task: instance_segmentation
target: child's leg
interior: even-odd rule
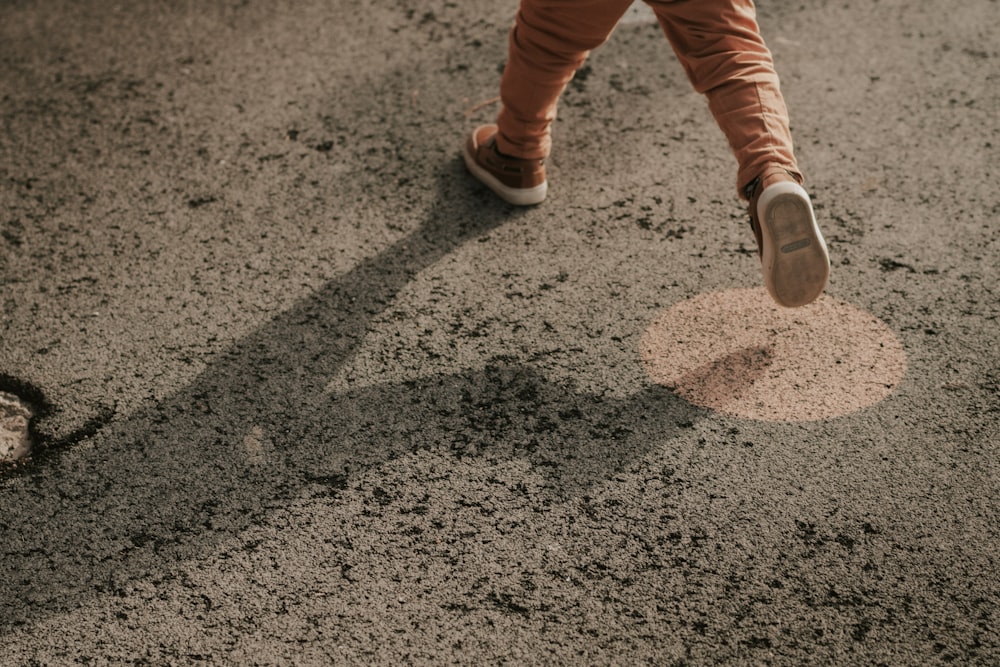
[[[498,116],[497,148],[502,153],[520,158],[540,159],[548,155],[550,148],[550,126],[555,118],[558,98],[590,51],[606,41],[618,21],[631,4],[631,0],[521,0],[520,10],[509,36],[509,55],[501,83],[501,98],[503,107]]]
[[[746,197],[745,187],[756,178],[780,172],[788,172],[796,181],[802,181],[793,153],[787,110],[780,89],[771,54],[760,35],[752,0],[646,0],[654,10],[665,33],[695,89],[707,96],[710,110],[727,138],[739,164],[737,184],[741,196]]]

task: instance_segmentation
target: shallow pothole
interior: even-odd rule
[[[0,464],[15,462],[27,456],[31,450],[31,442],[28,425],[33,413],[31,407],[15,395],[0,391]]]

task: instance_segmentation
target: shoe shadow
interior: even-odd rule
[[[673,383],[673,390],[694,405],[707,406],[724,411],[726,406],[742,399],[753,387],[754,383],[764,377],[773,363],[774,349],[769,346],[751,346],[733,352],[688,372]]]
[[[414,276],[454,250],[523,212],[502,205],[469,179],[458,161],[443,167],[437,179],[438,203],[417,230],[344,274],[223,353],[188,386],[154,407],[112,424],[89,439],[40,454],[38,463],[13,484],[0,485],[0,634],[43,617],[79,607],[88,599],[119,590],[129,581],[162,576],[169,564],[201,555],[314,483],[343,487],[352,472],[416,450],[445,448],[460,457],[525,457],[545,475],[555,496],[566,498],[585,491],[673,437],[701,412],[663,388],[650,387],[624,399],[605,398],[549,382],[528,364],[495,359],[484,369],[331,395],[324,388],[360,345],[374,318],[386,309]]]

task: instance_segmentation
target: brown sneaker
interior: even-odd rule
[[[483,125],[472,131],[466,140],[463,153],[466,166],[475,177],[508,203],[521,206],[538,204],[544,200],[547,192],[547,182],[545,176],[544,159],[521,159],[502,155],[497,149],[495,140],[497,131],[497,125]]]
[[[829,279],[830,265],[827,247],[816,222],[808,194],[798,183],[791,179],[772,182],[766,187],[762,187],[762,181],[758,178],[749,185],[746,192],[750,203],[750,220],[758,245],[765,285],[775,302],[784,307],[797,307],[809,304],[821,295]]]

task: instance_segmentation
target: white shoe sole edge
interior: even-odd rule
[[[757,203],[757,211],[762,233],[762,272],[768,292],[779,305],[790,308],[804,306],[818,298],[824,290],[829,278],[830,266],[827,246],[818,227],[808,194],[799,184],[784,180],[765,189]]]
[[[519,206],[527,206],[539,204],[544,200],[547,194],[547,181],[531,188],[512,188],[503,184],[495,177],[476,163],[474,158],[469,152],[467,147],[463,147],[463,156],[467,168],[474,176],[502,199],[511,204]]]

